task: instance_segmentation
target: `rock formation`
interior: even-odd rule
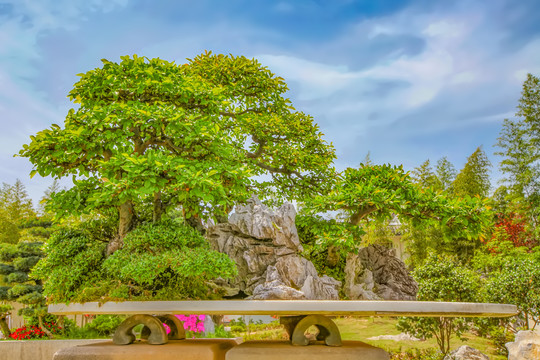
[[[467,345],[463,345],[453,351],[449,354],[445,356],[444,360],[489,360],[489,357],[478,350]]]
[[[397,335],[383,335],[367,338],[367,340],[384,340],[403,341],[421,341],[421,339],[415,337],[409,334],[405,333],[401,333]]]
[[[505,345],[509,353],[508,360],[536,360],[540,359],[540,335],[536,332],[528,330],[528,331],[518,331],[515,337],[515,341],[510,343],[506,343]]]
[[[393,250],[380,245],[370,245],[370,246],[360,249],[357,254],[349,254],[346,261],[344,292],[351,301],[357,299],[370,300],[415,300],[418,289],[418,285],[409,274],[402,260],[396,257]]]
[[[237,264],[239,275],[232,281],[223,281],[218,284],[228,289],[228,296],[233,296],[241,292],[253,299],[338,299],[338,291],[342,283],[328,276],[319,277],[313,263],[298,255],[303,250],[298,237],[295,224],[296,212],[292,204],[286,204],[274,211],[270,210],[254,196],[244,205],[236,205],[236,211],[229,217],[229,223],[214,225],[207,230],[207,237],[215,250],[228,254]]]

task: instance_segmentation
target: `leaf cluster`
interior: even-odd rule
[[[49,302],[92,301],[139,299],[168,299],[205,298],[213,295],[207,292],[206,282],[219,276],[226,278],[236,275],[235,264],[225,255],[211,250],[206,240],[197,232],[188,226],[168,221],[157,224],[142,224],[126,236],[123,248],[117,251],[109,257],[105,257],[106,243],[90,236],[84,227],[76,229],[63,229],[54,234],[45,246],[46,257],[35,266],[32,276],[46,281],[45,292]]]
[[[481,301],[483,297],[481,280],[479,275],[473,271],[460,265],[457,259],[433,256],[428,259],[424,265],[415,269],[412,273],[419,286],[419,291],[417,295],[418,300],[429,301],[443,301],[474,302]],[[426,338],[436,337],[441,353],[446,354],[449,350],[450,340],[453,334],[459,337],[468,329],[467,318],[425,318],[409,317],[400,319],[397,326],[399,330],[409,333],[417,337]]]
[[[333,147],[322,140],[322,135],[311,117],[295,110],[283,95],[287,89],[285,82],[257,62],[246,58],[205,53],[180,65],[160,59],[123,56],[120,63],[103,60],[103,66],[82,74],[68,97],[80,107],[70,110],[62,127],[55,124],[31,137],[31,143],[23,147],[19,154],[34,163],[32,174],[57,177],[72,176],[75,187],[53,193],[50,208],[62,214],[84,214],[94,209],[118,206],[126,201],[139,202],[160,192],[167,200],[166,207],[183,204],[186,217],[203,215],[232,207],[236,201],[246,199],[252,192],[265,191],[271,186],[292,199],[321,187],[334,157]],[[252,177],[271,173],[272,185]]]
[[[371,221],[386,222],[396,215],[407,221],[414,227],[424,229],[434,225],[440,229],[442,236],[452,241],[457,238],[472,240],[482,236],[490,222],[491,216],[485,201],[477,197],[452,198],[430,188],[423,188],[413,182],[408,173],[403,170],[402,166],[380,165],[362,165],[357,169],[349,168],[337,176],[331,191],[326,194],[317,196],[305,202],[303,213],[315,219],[300,219],[301,222],[312,221],[312,230],[319,238],[332,237],[349,245],[362,235],[363,230],[357,227],[364,222]],[[330,212],[337,212],[337,220],[327,220],[321,215]],[[343,235],[348,232],[349,236]]]

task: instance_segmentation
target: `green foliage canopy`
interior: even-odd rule
[[[287,89],[285,82],[256,61],[245,58],[204,53],[181,65],[159,59],[123,56],[120,63],[103,60],[103,67],[83,73],[68,97],[80,107],[69,111],[63,127],[55,124],[31,137],[32,141],[19,152],[20,156],[27,157],[35,165],[32,174],[57,177],[72,176],[75,187],[52,195],[54,209],[71,214],[86,213],[94,209],[116,207],[119,212],[119,238],[133,228],[133,203],[146,199],[154,203],[154,218],[158,221],[164,208],[181,205],[186,218],[225,214],[236,201],[244,200],[253,192],[266,196],[272,187],[282,196],[291,199],[299,198],[326,185],[325,179],[332,173],[333,147],[322,140],[322,135],[310,116],[294,110],[289,100],[283,96]],[[262,174],[270,174],[272,181],[253,179]]]
[[[464,167],[457,175],[452,185],[454,194],[459,197],[470,196],[470,197],[477,196],[484,198],[488,197],[491,184],[490,185],[489,174],[491,164],[485,153],[481,147],[478,147],[473,154],[469,156]]]
[[[505,176],[503,180],[505,187],[501,193],[505,192],[503,199],[512,205],[510,211],[515,211],[527,218],[528,229],[533,237],[540,238],[540,228],[539,224],[540,214],[540,79],[529,73],[523,85],[522,95],[519,101],[516,119],[505,119],[496,146],[500,149],[496,154],[504,157],[499,166]]]
[[[306,201],[303,213],[309,215],[299,218],[302,226],[311,225],[316,235],[323,238],[329,234],[340,239],[343,246],[351,246],[362,234],[359,224],[368,218],[381,221],[389,219],[395,214],[410,221],[414,226],[424,227],[430,224],[440,225],[444,235],[450,238],[462,237],[468,239],[474,238],[482,234],[490,218],[482,199],[468,197],[460,198],[450,198],[430,188],[422,188],[412,182],[408,173],[403,170],[402,166],[380,165],[368,166],[361,164],[358,169],[349,168],[338,175],[331,191],[327,194],[316,196]],[[319,214],[329,211],[338,211],[340,216],[347,221],[340,222],[333,219],[327,220]]]
[[[483,297],[481,290],[481,281],[479,275],[473,271],[462,266],[454,259],[433,256],[427,260],[425,264],[415,269],[412,274],[419,286],[419,291],[416,298],[421,301],[444,301],[467,302],[480,302]],[[442,353],[447,354],[450,349],[450,340],[453,333],[459,337],[469,328],[464,318],[424,318],[410,317],[401,319],[398,323],[398,329],[418,337],[427,338],[435,337]]]
[[[236,275],[236,268],[233,262],[224,254],[213,251],[204,237],[192,228],[172,221],[163,221],[157,224],[142,224],[126,236],[124,246],[109,257],[105,257],[106,243],[93,237],[90,233],[95,226],[84,225],[79,228],[63,229],[55,233],[45,245],[46,257],[35,267],[32,276],[45,281],[44,292],[50,303],[118,300],[179,300],[189,298],[210,298],[220,294],[214,294],[206,282],[218,277],[229,278]]]

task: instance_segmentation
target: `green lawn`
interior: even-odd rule
[[[368,340],[368,338],[381,335],[397,335],[400,333],[396,328],[397,319],[372,317],[368,318],[343,317],[334,319],[340,330],[343,340],[358,340],[384,349],[390,352],[399,352],[411,349],[425,349],[432,348],[439,349],[434,338],[423,341],[404,341],[380,340]],[[493,360],[505,360],[506,357],[496,354],[496,350],[492,343],[488,340],[474,335],[470,333],[465,333],[466,341],[461,341],[455,338],[451,341],[451,349],[453,350],[462,345],[467,345],[477,349],[487,355]],[[282,328],[238,334],[246,340],[267,339],[286,339],[286,334]]]

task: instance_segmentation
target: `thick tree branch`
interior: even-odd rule
[[[265,146],[267,142],[264,140],[260,140],[253,136],[253,141],[257,143],[258,143],[258,147],[256,151],[254,152],[255,153],[247,152],[246,156],[249,158],[257,158],[261,156],[263,154],[264,150],[264,146]]]
[[[353,225],[358,225],[363,218],[364,218],[371,213],[375,212],[378,208],[374,206],[365,206],[367,207],[363,207],[353,214],[350,218],[349,222]]]
[[[297,171],[284,168],[278,168],[267,165],[261,162],[256,162],[255,164],[260,167],[264,169],[274,173],[278,173],[286,175],[295,175],[300,178],[304,180],[304,176]]]

